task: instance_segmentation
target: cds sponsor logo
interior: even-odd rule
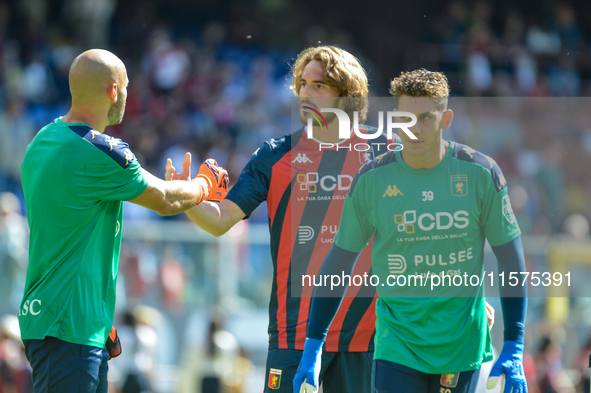
[[[336,176],[331,175],[319,176],[318,172],[308,172],[310,173],[297,174],[296,180],[299,185],[299,189],[302,191],[306,191],[310,193],[314,193],[318,192],[318,186],[321,190],[329,192],[337,189],[341,191],[347,191],[354,177],[345,174],[341,174]]]
[[[440,230],[446,230],[452,228],[462,229],[468,227],[469,223],[469,213],[464,210],[459,210],[453,213],[443,212],[437,212],[434,214],[428,213],[424,213],[418,216],[415,210],[411,210],[403,213],[394,215],[394,220],[397,225],[397,231],[409,234],[415,233],[415,224],[423,231]]]

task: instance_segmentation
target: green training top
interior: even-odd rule
[[[442,163],[428,170],[414,170],[404,162],[399,152],[388,152],[362,167],[354,179],[346,198],[335,244],[348,251],[359,252],[366,246],[373,235],[372,272],[380,279],[378,284],[374,278],[379,297],[376,307],[377,314],[374,358],[398,363],[422,372],[436,374],[476,370],[482,362],[492,360],[492,351],[484,301],[484,287],[479,285],[482,280],[485,236],[493,247],[505,244],[520,236],[520,231],[511,207],[504,177],[495,161],[467,146],[451,142]]]
[[[22,339],[42,339],[49,335],[71,343],[101,347],[105,344],[114,316],[116,282],[121,241],[122,201],[136,198],[147,188],[147,181],[138,162],[126,143],[118,139],[99,133],[83,123],[69,124],[57,119],[39,131],[28,147],[21,166],[23,187],[30,232],[29,265],[27,271],[25,291],[19,312],[19,319]]]

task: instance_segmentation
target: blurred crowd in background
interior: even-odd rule
[[[308,45],[327,44],[340,46],[360,58],[369,75],[371,97],[388,96],[388,81],[403,71],[421,67],[446,73],[454,99],[459,98],[456,118],[447,136],[489,154],[499,163],[508,181],[514,209],[525,236],[567,236],[583,241],[588,238],[591,209],[591,114],[588,109],[591,84],[591,8],[583,2],[540,1],[535,7],[525,1],[420,1],[394,7],[389,1],[368,0],[361,6],[329,0],[324,2],[277,0],[207,2],[106,0],[0,0],[0,314],[15,314],[22,295],[27,258],[27,226],[20,180],[20,163],[28,144],[39,129],[69,109],[68,69],[74,57],[87,48],[98,47],[111,50],[125,62],[130,80],[125,117],[121,125],[108,127],[106,132],[127,142],[144,168],[163,178],[166,157],[179,166],[186,151],[193,153],[193,174],[203,159],[213,157],[229,171],[232,184],[251,155],[265,140],[291,132],[290,66],[299,52]],[[213,255],[204,245],[181,245],[172,250],[161,245],[126,243],[124,239],[121,265],[122,299],[127,299],[118,316],[127,338],[139,352],[140,364],[122,359],[120,369],[147,373],[154,355],[156,321],[169,318],[175,326],[189,326],[194,308],[211,306],[186,299],[206,296],[208,264],[194,255]],[[568,335],[558,328],[530,346],[531,368],[539,373],[531,378],[533,392],[572,391],[572,380],[582,387],[588,373],[582,363],[591,346],[587,344],[576,361],[572,350],[566,360],[561,349]],[[26,373],[13,320],[5,319],[0,330],[0,393],[29,391],[22,379]],[[253,308],[265,309],[270,288],[271,264],[267,246],[246,246],[241,268],[259,293],[251,298]],[[204,332],[201,360],[232,352],[232,359],[244,359],[237,367],[248,371],[250,365],[216,315]],[[145,209],[126,203],[125,220],[187,221],[184,215],[164,219]],[[503,117],[486,109],[487,98],[498,109],[512,97],[525,97],[512,106],[523,109],[516,117]],[[469,113],[466,102],[475,96],[485,100],[478,112]],[[563,374],[561,362],[580,371],[579,378]],[[248,222],[267,223],[264,206]],[[170,364],[188,356],[182,353],[180,339]],[[132,383],[147,392],[147,382],[138,377]],[[587,338],[586,326],[579,330],[579,342]],[[578,322],[591,322],[589,314]],[[117,388],[124,389],[122,376]]]

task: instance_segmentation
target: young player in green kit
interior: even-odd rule
[[[128,77],[123,62],[109,51],[95,49],[84,52],[75,59],[70,69],[69,79],[73,105],[67,114],[41,129],[28,147],[22,165],[22,181],[31,235],[25,291],[19,312],[21,335],[25,345],[26,355],[33,369],[33,392],[107,393],[107,359],[116,353],[104,349],[108,336],[117,341],[116,334],[110,336],[115,310],[115,290],[121,241],[122,201],[130,201],[165,215],[177,214],[186,210],[205,199],[216,200],[223,198],[227,189],[227,173],[210,162],[203,165],[197,178],[192,181],[168,182],[159,179],[142,169],[128,145],[120,140],[103,134],[106,126],[120,123],[123,117],[127,94]]]
[[[442,131],[450,126],[454,114],[446,107],[450,90],[444,74],[422,70],[404,73],[391,82],[391,92],[397,100],[397,110],[415,114],[418,123],[409,129],[417,139],[400,132],[404,150],[389,152],[366,164],[355,176],[347,195],[334,245],[324,262],[320,275],[350,274],[356,258],[373,236],[372,271],[379,279],[372,388],[373,392],[427,392],[450,393],[475,391],[481,363],[493,359],[490,336],[486,321],[483,287],[456,287],[452,285],[431,287],[392,286],[397,277],[414,275],[428,279],[433,273],[438,278],[460,276],[482,275],[485,237],[489,241],[498,260],[499,270],[508,273],[526,271],[519,229],[511,208],[505,180],[500,169],[493,160],[469,147],[442,138]],[[522,364],[524,326],[527,303],[525,287],[509,298],[506,288],[500,287],[505,328],[503,349],[490,374],[488,386],[493,387],[502,373],[505,377],[505,393],[527,392]],[[326,331],[341,300],[342,287],[337,297],[319,297],[327,294],[317,287],[310,311],[304,354],[294,381],[294,393],[316,391],[318,361]]]

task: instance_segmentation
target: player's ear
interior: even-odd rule
[[[107,92],[109,99],[113,101],[114,102],[116,102],[118,97],[118,85],[116,82],[112,82],[114,83],[109,84]]]
[[[450,109],[446,109],[443,113],[441,125],[441,129],[444,130],[450,127],[453,117],[453,111]]]

